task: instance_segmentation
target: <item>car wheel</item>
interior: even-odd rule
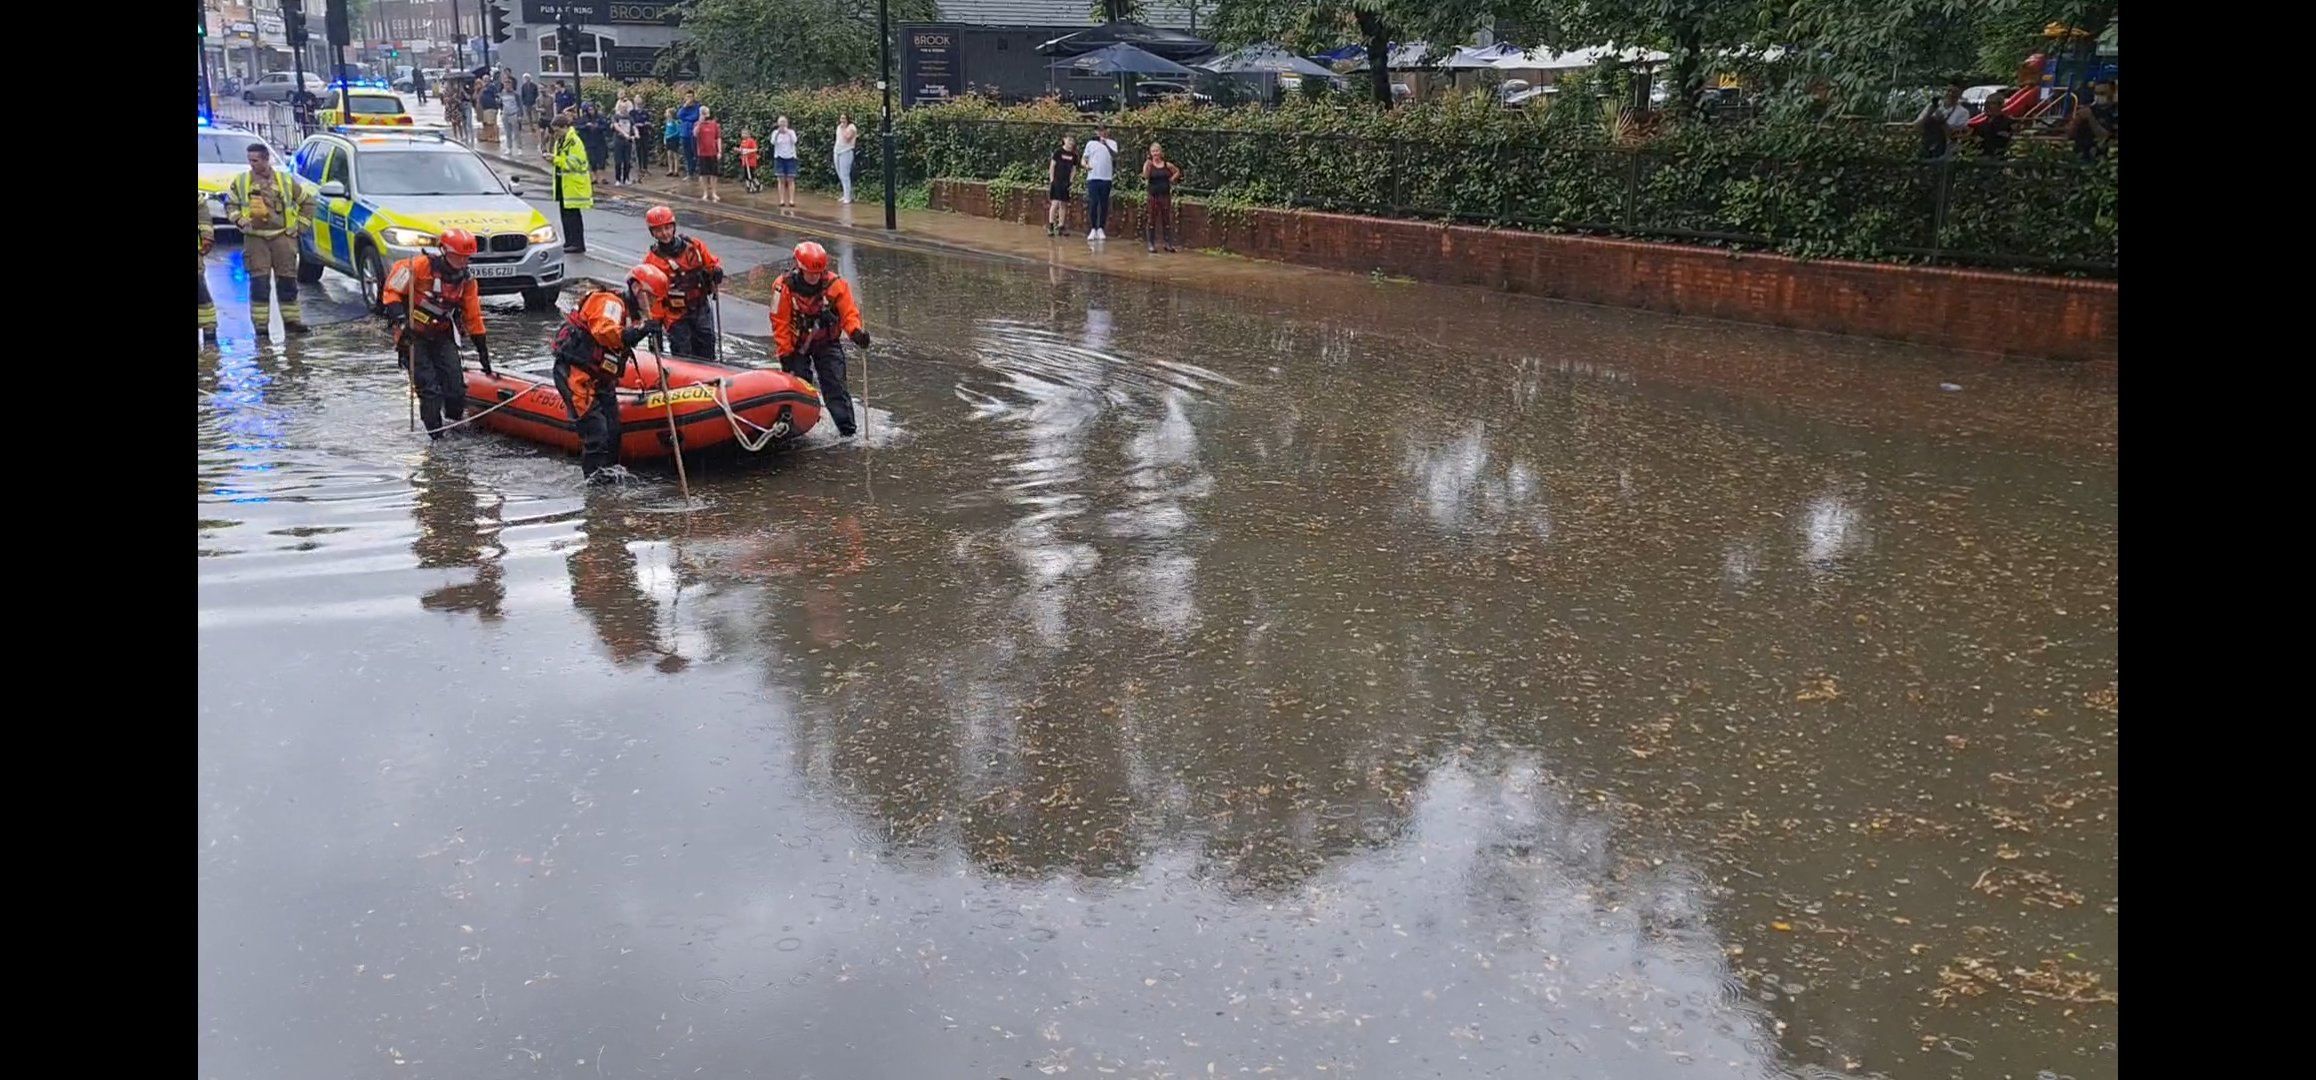
[[[522,291],[525,311],[533,313],[551,312],[555,309],[561,288],[554,286],[527,288]]]
[[[256,104],[256,98],[253,92],[244,91],[242,98],[245,105],[252,105]]]
[[[359,250],[356,261],[360,291],[366,303],[372,311],[379,311],[383,307],[382,291],[386,270],[382,258],[374,247],[364,244]]]

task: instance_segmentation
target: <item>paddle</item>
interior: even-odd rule
[[[690,501],[686,468],[683,458],[683,448],[674,410],[674,404],[670,396],[666,362],[666,356],[657,357],[659,369],[659,382],[668,423],[681,492],[688,506]]]

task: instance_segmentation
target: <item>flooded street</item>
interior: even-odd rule
[[[1185,255],[1179,284],[820,238],[855,284],[878,346],[852,382],[871,410],[865,446],[820,430],[784,452],[693,465],[689,512],[664,467],[610,490],[582,489],[575,459],[476,430],[434,446],[407,429],[402,373],[334,275],[335,323],[288,345],[251,346],[236,248],[211,257],[228,343],[199,362],[199,1073],[205,1077],[1683,1077],[2100,1078],[2118,1076],[2118,386],[2112,374],[1342,276],[1273,275]],[[741,356],[763,358],[768,270],[800,233],[706,234],[736,273],[725,316]],[[491,352],[500,370],[543,370],[553,317],[491,309]],[[641,222],[601,213],[587,227],[599,256],[641,250]]]

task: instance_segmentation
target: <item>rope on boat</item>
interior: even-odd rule
[[[730,423],[736,441],[749,452],[759,452],[771,443],[776,436],[774,429],[759,426],[739,415],[730,405],[725,392],[728,380],[724,378],[719,378],[711,384],[711,396],[719,406]],[[741,429],[742,425],[757,431],[759,435],[754,441]]]

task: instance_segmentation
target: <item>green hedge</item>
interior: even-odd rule
[[[1775,123],[1700,125],[1671,130],[1632,147],[1615,143],[1604,110],[1574,106],[1515,112],[1470,94],[1383,110],[1346,102],[1292,100],[1273,110],[1159,105],[1114,118],[1111,132],[1121,145],[1120,188],[1139,187],[1133,164],[1154,140],[1185,170],[1185,195],[1233,203],[1678,239],[1816,257],[1909,261],[1922,259],[2112,274],[2117,264],[2118,158],[2085,165],[2052,144],[2020,145],[2003,161],[1968,156],[1945,164],[1911,160],[1911,130]],[[1042,184],[1046,160],[1064,133],[1082,143],[1092,125],[1058,102],[1004,108],[971,98],[896,116],[897,167],[902,185],[943,177]],[[863,131],[855,166],[856,187],[879,176],[878,93],[864,88],[740,95],[705,86],[699,92],[724,123],[728,148],[748,125],[762,134],[780,114],[803,133],[802,182],[813,187],[835,186],[829,151],[838,114],[848,112]],[[676,89],[646,82],[632,88],[658,115],[681,98]],[[608,104],[619,88],[597,82],[587,95]]]

